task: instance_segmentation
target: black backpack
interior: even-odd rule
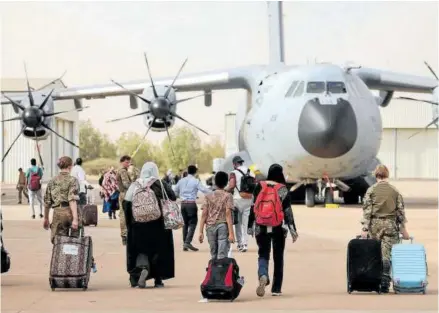
[[[240,193],[248,193],[252,194],[256,186],[256,182],[255,178],[250,175],[250,169],[248,169],[246,174],[239,169],[237,169],[242,175],[241,179],[240,188],[240,189],[237,188]]]

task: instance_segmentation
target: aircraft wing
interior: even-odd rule
[[[227,89],[250,89],[255,72],[259,71],[263,67],[257,66],[244,67],[226,70],[220,70],[179,76],[174,84],[174,88],[179,92],[200,91],[220,90]],[[120,82],[115,80],[127,89],[124,89],[110,81],[106,84],[82,86],[58,89],[53,92],[52,96],[54,100],[81,99],[90,99],[105,98],[111,96],[119,96],[128,95],[133,92],[139,94],[146,88],[150,86],[150,80],[141,80],[126,82]],[[175,77],[169,77],[167,78],[153,78],[155,86],[162,85],[169,86]],[[19,102],[26,94],[9,96],[13,100]],[[11,102],[3,96],[1,100],[2,104]]]
[[[357,69],[351,69],[351,73],[355,74],[361,79],[362,79],[369,89],[385,91],[407,92],[412,93],[432,93],[437,86],[438,88],[438,80],[431,78],[400,73],[370,68],[359,68]]]

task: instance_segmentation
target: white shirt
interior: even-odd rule
[[[86,189],[85,187],[90,184],[86,181],[86,176],[85,172],[81,166],[77,165],[75,165],[72,169],[70,175],[78,179],[80,189],[79,192],[82,193],[86,193]]]
[[[243,175],[241,172],[239,172],[241,171],[245,174],[247,173],[248,169],[246,166],[242,165],[236,169],[231,172],[235,174],[236,182],[236,186],[240,191],[241,187],[241,179]],[[240,199],[242,198],[239,193],[239,192],[235,187],[233,193],[233,198],[236,199]],[[250,170],[250,176],[255,177],[255,176]],[[239,171],[238,171],[239,168],[240,171]]]

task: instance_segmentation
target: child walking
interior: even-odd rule
[[[206,195],[202,208],[202,216],[200,226],[199,242],[202,243],[204,239],[204,227],[206,224],[206,231],[212,259],[221,259],[227,257],[230,246],[235,241],[232,221],[233,199],[232,195],[224,190],[228,183],[228,177],[227,173],[221,171],[216,173],[214,180],[217,189],[212,193]]]

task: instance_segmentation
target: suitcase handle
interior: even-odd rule
[[[79,237],[83,237],[83,227],[78,227],[79,233]],[[68,231],[68,236],[71,237],[73,236],[71,236],[72,230],[71,226]]]
[[[413,236],[410,236],[409,239],[411,242],[410,242],[412,245],[414,238]],[[400,234],[399,238],[401,242],[404,240],[401,234]]]

